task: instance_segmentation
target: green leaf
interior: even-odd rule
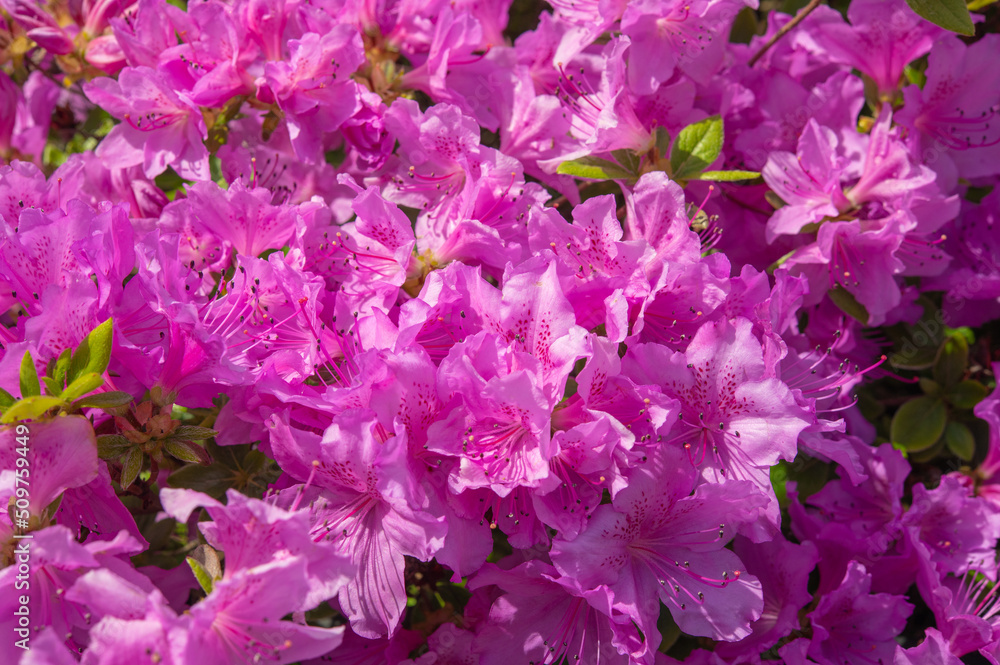
[[[920,370],[931,368],[937,359],[940,347],[949,333],[940,320],[940,306],[931,300],[922,295],[917,301],[925,310],[919,321],[913,325],[897,324],[885,329],[888,336],[894,343],[894,350],[888,360],[895,369]]]
[[[45,386],[45,394],[51,396],[58,396],[61,394],[62,390],[61,386],[57,383],[55,379],[49,376],[42,376],[41,379]]]
[[[138,476],[142,468],[144,459],[144,455],[142,451],[138,446],[133,446],[127,453],[123,461],[123,467],[120,482],[122,490],[126,490],[135,480]]]
[[[223,577],[223,571],[220,557],[217,550],[206,544],[200,544],[191,552],[190,557],[200,564],[209,575],[213,581],[220,581]]]
[[[0,388],[0,408],[6,408],[11,406],[17,401],[12,395],[2,388]]]
[[[253,449],[253,444],[244,444],[232,446],[219,446],[209,439],[205,446],[213,461],[209,466],[189,465],[172,472],[167,481],[170,487],[193,489],[203,492],[217,499],[224,497],[226,490],[232,488],[254,498],[260,498],[268,485],[276,480],[280,472],[275,462],[259,451]]]
[[[22,398],[41,395],[39,379],[35,365],[31,355],[30,351],[26,351],[21,362],[19,379],[21,394]]]
[[[743,170],[727,170],[723,171],[705,171],[692,177],[692,179],[721,182],[730,182],[752,180],[762,177],[759,172]]]
[[[184,186],[185,182],[172,167],[167,167],[167,170],[155,177],[154,182],[157,187],[165,193],[169,193],[174,192]]]
[[[619,165],[611,161],[590,156],[561,163],[557,169],[557,173],[583,178],[598,180],[627,179],[632,175]]]
[[[222,171],[221,164],[221,160],[215,155],[211,155],[209,159],[211,178],[221,189],[228,189],[229,184]]]
[[[970,429],[962,423],[958,422],[949,422],[946,428],[944,436],[946,445],[951,452],[965,462],[971,461],[975,453],[975,439]]]
[[[171,472],[167,482],[170,487],[196,490],[218,499],[224,497],[227,490],[235,486],[236,479],[232,471],[220,464],[214,463],[208,466],[193,465],[185,466]]]
[[[0,423],[9,423],[21,420],[31,420],[36,419],[46,412],[55,407],[62,405],[63,401],[59,397],[34,395],[22,399],[17,402],[6,410],[0,419]]]
[[[743,7],[736,16],[733,22],[730,33],[729,42],[734,43],[749,44],[754,37],[758,35],[758,22],[756,13],[751,7]]]
[[[53,394],[59,394],[66,383],[66,376],[69,367],[71,355],[71,349],[67,348],[60,354],[55,363],[52,375],[60,390]]]
[[[780,462],[770,468],[770,479],[772,488],[780,506],[785,507],[788,501],[786,484],[788,480],[788,463],[784,461],[778,461]]]
[[[957,385],[964,375],[968,364],[969,352],[968,343],[963,335],[950,335],[941,345],[938,351],[933,370],[934,379],[946,388],[950,388]]]
[[[764,192],[764,198],[773,209],[777,210],[784,207],[788,204],[778,196],[775,192],[769,190]]]
[[[109,460],[118,458],[129,449],[135,445],[125,437],[119,434],[108,434],[97,436],[97,445],[98,455],[100,459]]]
[[[920,464],[929,463],[933,461],[945,453],[946,447],[943,435],[929,448],[919,451],[906,454],[907,459],[912,463],[916,463]]]
[[[104,379],[100,374],[91,372],[83,374],[71,383],[61,394],[62,399],[67,402],[71,402],[82,396],[87,394],[104,384]]]
[[[180,441],[173,439],[169,439],[164,442],[164,449],[168,454],[177,459],[186,462],[194,464],[209,464],[210,460],[207,453],[198,445],[190,442]]]
[[[944,29],[964,35],[973,36],[976,32],[965,0],[907,0],[907,4],[920,16]]]
[[[668,155],[672,138],[665,127],[657,127],[655,134],[655,143],[658,154],[662,157]]]
[[[113,318],[109,318],[89,333],[72,355],[66,381],[71,383],[85,373],[95,373],[101,375],[106,371],[110,359],[113,337],[112,332]]]
[[[615,150],[611,153],[615,160],[633,177],[637,177],[640,166],[640,158],[634,151],[626,149]]]
[[[674,143],[670,156],[670,165],[674,179],[688,179],[701,172],[717,159],[722,149],[724,133],[723,121],[720,116],[713,116],[700,122],[688,126],[682,129]]]
[[[207,594],[211,594],[214,587],[214,580],[202,564],[192,557],[187,557],[186,561],[197,579],[203,591]]]
[[[943,396],[943,389],[940,384],[933,380],[922,376],[919,380],[919,386],[924,393],[930,397],[939,398]]]
[[[180,440],[204,440],[215,436],[219,433],[213,429],[195,426],[181,425],[172,433],[170,438]]]
[[[787,481],[794,481],[800,502],[822,489],[828,482],[832,473],[831,465],[815,458],[811,458],[800,454],[793,463],[787,463]],[[787,506],[787,487],[785,490]]]
[[[127,405],[132,402],[132,395],[126,392],[120,391],[110,391],[106,392],[88,395],[72,403],[74,408],[101,408],[103,409],[114,408]]]
[[[893,443],[901,446],[909,452],[917,452],[930,448],[941,438],[947,423],[947,409],[941,400],[926,396],[922,396],[909,401],[902,405],[893,417],[890,428],[890,436]]]
[[[984,385],[974,380],[967,380],[960,383],[947,393],[947,398],[950,403],[957,408],[962,409],[972,409],[988,395],[988,389]]]
[[[838,286],[828,291],[829,298],[844,312],[864,325],[867,325],[869,318],[869,314],[864,306],[856,300],[853,294],[842,287]]]

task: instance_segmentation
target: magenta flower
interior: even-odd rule
[[[288,61],[267,62],[264,67],[264,77],[258,81],[258,96],[266,102],[274,101],[284,113],[292,146],[299,158],[308,162],[321,162],[321,149],[323,132],[333,131],[354,114],[358,107],[358,93],[350,76],[364,60],[360,36],[347,26],[339,26],[325,35],[306,33],[301,39],[288,41],[291,56]]]
[[[941,573],[964,574],[973,568],[992,576],[995,572],[994,549],[1000,534],[1000,511],[986,499],[972,496],[970,490],[954,477],[944,476],[937,488],[930,490],[918,483],[913,489],[913,502],[903,519],[903,524],[914,529],[914,535],[927,548],[930,559]]]
[[[928,162],[934,157],[933,167],[938,174],[951,180],[953,176],[945,165],[937,163],[937,159],[950,159],[954,164],[954,175],[965,179],[996,175],[995,159],[1000,150],[1000,123],[996,116],[996,105],[1000,100],[996,92],[1000,79],[1000,72],[989,66],[990,59],[1000,46],[996,35],[986,35],[970,47],[955,39],[942,39],[935,44],[928,59],[927,82],[922,89],[910,85],[903,90],[905,105],[896,115],[898,122],[917,134],[914,138],[915,146]]]
[[[865,665],[875,662],[890,663],[897,646],[895,639],[904,627],[913,607],[900,596],[870,593],[872,578],[863,565],[853,562],[849,566],[841,584],[837,589],[821,598],[815,610],[810,616],[813,634],[808,651],[810,657],[820,663],[845,663],[849,665]]]
[[[652,635],[659,611],[657,599],[666,605],[682,631],[726,641],[740,640],[750,634],[750,623],[760,617],[763,604],[760,581],[748,573],[739,558],[724,546],[741,528],[757,518],[766,501],[751,483],[732,480],[719,484],[702,484],[693,492],[697,476],[678,447],[663,444],[630,474],[628,487],[620,491],[611,504],[598,507],[585,530],[573,541],[555,538],[550,556],[558,571],[590,591],[606,587],[612,609],[628,615],[646,635]]]
[[[224,580],[238,578],[245,570],[265,565],[273,561],[298,557],[306,561],[308,590],[299,600],[302,611],[311,609],[322,602],[335,596],[353,572],[350,563],[327,542],[314,542],[309,535],[311,525],[307,511],[288,511],[264,501],[251,499],[233,490],[227,491],[227,504],[223,504],[199,492],[165,488],[160,495],[166,512],[181,522],[187,522],[191,513],[199,506],[205,508],[213,520],[199,522],[199,529],[211,546],[225,554]]]
[[[833,60],[858,69],[872,78],[881,93],[891,93],[897,89],[904,67],[912,61],[929,52],[936,39],[945,34],[941,29],[917,15],[903,0],[857,0],[851,3],[848,13],[849,25],[845,23],[826,25],[816,31],[814,38],[827,57]]]
[[[102,141],[96,152],[109,166],[124,168],[141,164],[150,179],[172,166],[181,177],[194,180],[209,180],[208,152],[202,141],[208,136],[200,110],[167,75],[144,66],[123,69],[117,80],[104,77],[95,79],[84,86],[88,98],[122,121]]]
[[[549,474],[548,460],[554,455],[549,422],[555,401],[540,390],[540,369],[534,358],[510,349],[500,337],[482,332],[455,346],[441,365],[438,390],[446,404],[450,403],[446,416],[434,423],[428,431],[428,446],[430,450],[455,458],[456,464],[449,477],[449,485],[454,493],[460,493],[466,489],[488,488],[504,497],[517,487],[537,487]]]
[[[301,600],[309,590],[306,575],[306,561],[302,558],[292,557],[241,571],[230,578],[216,582],[211,594],[193,607],[171,632],[183,632],[184,646],[178,650],[181,662],[199,659],[226,665],[240,665],[262,659],[282,665],[321,655],[337,647],[342,639],[343,628],[321,628],[282,619],[286,614],[297,609]],[[176,643],[181,637],[171,634],[171,641]]]
[[[772,495],[769,468],[782,459],[792,459],[796,456],[798,436],[812,419],[796,401],[788,387],[778,379],[768,376],[761,345],[753,335],[751,321],[739,318],[733,323],[722,321],[705,323],[698,331],[685,353],[671,351],[665,347],[649,344],[634,346],[623,360],[623,372],[636,382],[661,386],[665,394],[679,400],[681,408],[680,418],[664,439],[664,444],[684,451],[690,464],[696,465],[706,479],[719,483],[732,479],[750,481],[766,496]],[[776,504],[773,499],[768,517],[776,524]]]
[[[28,468],[29,472],[16,474],[29,482],[16,485],[28,488],[29,505],[27,509],[35,522],[32,527],[38,527],[37,520],[44,517],[46,510],[65,490],[86,485],[98,476],[97,446],[93,426],[86,418],[78,415],[61,417],[48,421],[38,421],[24,425],[22,434],[14,425],[4,425],[0,431],[0,468],[14,474],[17,469]],[[0,531],[10,527],[5,514],[0,519]],[[17,464],[19,458],[27,459],[27,464]],[[10,486],[15,485],[12,477]],[[25,455],[18,451],[27,451]]]
[[[739,642],[719,644],[714,651],[724,658],[751,657],[774,645],[782,637],[800,628],[799,612],[813,599],[807,588],[809,577],[819,559],[817,549],[808,541],[801,545],[794,544],[777,535],[774,541],[756,544],[741,536],[736,537],[734,550],[751,574],[759,579],[763,589],[764,608],[760,617],[751,625],[752,633]]]
[[[618,623],[613,622],[605,593],[601,590],[587,592],[576,588],[570,583],[564,585],[556,569],[540,561],[529,561],[509,570],[503,570],[492,564],[486,564],[470,583],[470,589],[485,590],[493,586],[504,592],[490,604],[488,619],[477,632],[474,648],[481,665],[499,665],[503,663],[530,661],[542,665],[554,665],[563,661],[574,662],[596,657],[613,665],[624,665],[630,662],[629,655],[642,655],[648,648],[636,629],[617,614]]]
[[[706,0],[642,0],[628,3],[621,20],[621,30],[632,42],[629,58],[629,82],[636,94],[653,94],[662,83],[669,80],[676,67],[695,78],[707,77],[720,61],[723,51],[713,43],[719,36],[719,26],[726,25],[729,18],[746,6],[757,8],[757,0],[727,0],[722,2]]]
[[[291,476],[314,485],[309,493],[302,486],[283,492],[284,500],[294,509],[307,495],[311,522],[310,534],[314,539],[330,541],[358,570],[353,579],[338,592],[339,603],[358,635],[376,637],[394,633],[406,603],[406,590],[403,583],[404,554],[426,560],[441,546],[447,527],[442,518],[426,513],[426,499],[411,470],[404,436],[389,436],[368,411],[348,410],[337,417],[322,437],[307,431],[295,431],[280,416],[271,417],[269,424],[275,458]]]

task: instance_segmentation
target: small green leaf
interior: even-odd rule
[[[167,170],[157,176],[154,180],[156,186],[165,193],[172,193],[181,188],[185,185],[185,181],[174,171],[172,167],[167,167]]]
[[[164,449],[168,454],[177,459],[186,462],[194,464],[209,464],[210,460],[207,453],[203,448],[191,442],[181,441],[174,439],[169,439],[164,442]]]
[[[965,462],[971,461],[975,453],[975,440],[973,434],[967,426],[959,422],[949,422],[946,428],[944,436],[946,445],[951,452]]]
[[[0,419],[0,423],[9,423],[21,420],[31,420],[36,419],[51,409],[64,403],[59,397],[34,395],[22,399],[17,402],[6,410]]]
[[[717,159],[722,149],[724,133],[723,121],[720,116],[713,116],[700,122],[688,126],[681,130],[672,148],[670,155],[670,165],[674,179],[689,179],[701,172]]]
[[[172,433],[170,438],[180,440],[201,440],[208,439],[217,435],[218,431],[208,428],[185,425],[181,425]]]
[[[110,391],[88,395],[73,402],[73,408],[97,408],[108,409],[128,405],[133,399],[131,394],[121,391]]]
[[[207,544],[200,544],[191,552],[190,557],[200,564],[213,581],[220,581],[223,577],[223,572],[221,559],[217,551]]]
[[[978,11],[984,9],[990,5],[995,3],[999,0],[972,0],[967,4],[969,11]]]
[[[87,394],[104,384],[104,379],[100,374],[94,373],[84,373],[75,380],[62,392],[61,396],[64,401],[71,402],[82,396]]]
[[[116,459],[129,449],[135,445],[125,437],[119,434],[107,434],[97,436],[97,444],[98,456],[102,459],[107,460]]]
[[[975,29],[965,0],[906,0],[908,5],[919,15],[929,21],[947,30],[968,36],[974,36]]]
[[[120,482],[123,491],[129,488],[138,476],[142,468],[144,459],[144,455],[142,451],[137,445],[128,450],[123,461],[123,467]]]
[[[6,408],[11,406],[17,401],[12,395],[2,388],[0,388],[0,408]]]
[[[968,343],[963,335],[951,335],[945,339],[939,348],[933,369],[933,375],[935,380],[946,388],[950,388],[958,384],[965,373],[968,363],[969,352]]]
[[[772,488],[780,506],[785,507],[788,501],[786,484],[788,480],[788,463],[784,461],[778,461],[780,462],[770,468],[770,479]]]
[[[221,160],[214,154],[209,157],[211,178],[221,189],[228,189],[229,184],[222,171]]]
[[[596,180],[628,179],[631,174],[619,165],[611,161],[590,156],[561,163],[556,173]]]
[[[615,160],[633,177],[637,177],[640,166],[640,158],[634,151],[626,149],[615,150],[611,153]]]
[[[917,452],[930,448],[941,438],[947,423],[947,410],[942,401],[928,396],[922,396],[909,401],[902,405],[893,417],[890,428],[890,436],[893,443],[900,445],[910,453]]]
[[[59,396],[62,391],[60,385],[58,385],[55,379],[49,376],[42,376],[41,379],[45,386],[45,394],[51,396]]]
[[[30,351],[26,351],[21,362],[19,379],[21,394],[22,398],[41,395],[40,385],[36,367],[32,358]]]
[[[780,209],[786,206],[788,204],[778,196],[775,192],[769,190],[764,192],[764,197],[767,202],[776,210]]]
[[[987,396],[988,390],[984,385],[974,380],[967,380],[960,383],[947,393],[947,400],[955,407],[961,409],[972,409]]]
[[[743,170],[726,170],[724,171],[705,171],[692,177],[692,179],[721,182],[730,182],[752,180],[762,177],[759,172]]]
[[[668,131],[663,127],[657,127],[655,134],[655,143],[658,154],[662,157],[668,155],[669,153],[671,141],[671,137]]]
[[[975,344],[975,333],[970,327],[961,327],[957,328],[945,328],[947,335],[959,335],[965,338],[966,342],[970,345]]]
[[[66,377],[69,367],[71,355],[71,349],[67,348],[60,354],[55,363],[52,375],[60,390],[53,394],[59,394],[66,383]]]
[[[800,500],[804,500],[822,489],[828,482],[832,473],[832,466],[817,459],[799,455],[793,463],[788,464],[788,481],[792,481],[796,484],[795,489]]]
[[[922,464],[931,462],[945,453],[946,447],[943,435],[931,447],[918,451],[906,454],[907,459],[912,463]]]
[[[736,16],[733,22],[730,33],[729,42],[734,43],[749,44],[753,38],[757,36],[759,23],[755,11],[750,7],[743,7]]]
[[[866,308],[860,303],[856,299],[853,294],[842,287],[838,286],[828,291],[829,298],[844,312],[864,325],[867,325],[869,318],[869,314]]]
[[[170,487],[196,490],[218,499],[224,497],[227,490],[235,486],[236,482],[235,474],[222,465],[214,463],[208,466],[194,465],[184,466],[172,472],[167,480]]]
[[[112,328],[113,324],[111,317],[91,331],[72,354],[66,380],[71,383],[85,373],[95,373],[101,375],[105,372],[110,360],[113,339]]]
[[[222,447],[217,445],[210,439],[204,444],[213,462],[208,466],[188,465],[170,473],[168,483],[171,487],[193,489],[201,491],[215,498],[224,498],[227,489],[232,488],[242,493],[255,498],[260,498],[267,486],[275,481],[280,473],[276,463],[262,453],[253,449],[253,444],[246,444]]]
[[[910,65],[907,65],[904,69],[904,76],[908,82],[920,88],[923,88],[926,82],[926,76],[925,72]]]
[[[942,397],[943,393],[943,389],[941,385],[935,381],[925,377],[919,378],[919,385],[922,391],[927,395],[931,397],[938,398]]]
[[[186,561],[197,579],[203,591],[207,594],[211,594],[214,587],[214,581],[212,577],[207,571],[204,566],[192,557],[187,557]]]

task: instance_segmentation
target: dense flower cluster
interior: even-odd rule
[[[996,548],[1000,532],[1000,402],[990,341],[1000,309],[1000,35],[963,38],[921,17],[903,0],[854,0],[836,9],[814,2],[799,16],[763,11],[755,0],[518,1],[210,0],[0,1],[0,502],[0,662],[30,665],[357,664],[704,664],[953,665],[972,651],[1000,664],[1000,602]]]

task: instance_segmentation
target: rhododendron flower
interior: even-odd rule
[[[122,70],[117,81],[109,78],[98,78],[86,85],[86,92],[91,100],[107,108],[109,113],[122,120],[101,143],[97,153],[109,166],[121,168],[142,164],[147,177],[157,176],[170,165],[183,177],[200,180],[209,180],[208,153],[202,141],[207,135],[203,118],[198,108],[168,79],[160,72],[145,66]]]
[[[645,634],[651,635],[659,613],[658,599],[667,606],[678,625],[688,633],[729,641],[739,640],[750,634],[749,624],[760,616],[763,604],[761,586],[756,577],[749,575],[739,558],[724,547],[742,526],[756,519],[765,500],[749,482],[731,481],[721,484],[703,484],[693,491],[697,477],[679,447],[663,445],[629,476],[629,485],[616,496],[612,504],[598,507],[586,528],[574,541],[554,540],[551,557],[558,570],[585,589],[606,588],[612,608],[631,617]]]

